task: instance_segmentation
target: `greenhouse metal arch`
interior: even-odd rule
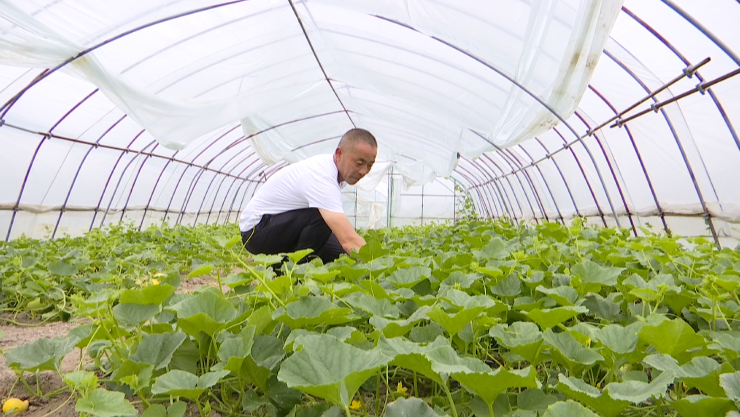
[[[674,0],[577,2],[447,2],[341,1],[331,0],[291,1],[244,0],[221,3],[200,1],[130,2],[124,6],[70,0],[58,2],[2,2],[0,69],[0,139],[4,152],[0,230],[8,241],[23,234],[38,237],[78,234],[124,219],[142,228],[150,224],[231,222],[264,180],[288,164],[316,154],[331,152],[343,132],[355,126],[372,130],[380,142],[379,162],[365,183],[345,192],[345,208],[356,227],[393,226],[454,218],[458,198],[452,179],[467,188],[481,216],[532,222],[592,218],[594,225],[627,227],[636,236],[646,224],[676,235],[711,237],[719,247],[737,244],[740,215],[740,143],[736,129],[740,108],[737,96],[740,38],[732,20],[740,16],[740,4],[729,0],[700,3]]]

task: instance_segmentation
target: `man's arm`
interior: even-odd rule
[[[345,215],[342,213],[333,212],[320,208],[319,211],[322,217],[335,235],[345,251],[350,254],[353,250],[358,252],[360,248],[366,244],[365,240],[356,233],[352,225]]]

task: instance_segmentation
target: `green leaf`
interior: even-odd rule
[[[468,390],[479,396],[482,400],[488,404],[492,404],[498,396],[511,388],[540,388],[540,384],[537,378],[537,373],[534,367],[529,367],[518,370],[509,370],[502,368],[485,372],[469,372],[471,371],[453,373],[452,377]]]
[[[396,287],[403,288],[411,288],[418,284],[422,281],[428,279],[431,275],[431,269],[426,267],[416,266],[408,268],[398,269],[391,274],[387,279],[387,281],[392,282]]]
[[[382,331],[385,336],[391,338],[405,335],[418,323],[424,320],[428,320],[427,312],[431,311],[431,307],[423,306],[416,310],[408,319],[400,320],[389,320],[378,316],[374,316],[369,319],[369,322],[379,330]]]
[[[600,417],[581,405],[572,401],[567,401],[565,402],[558,402],[549,406],[542,417]]]
[[[688,363],[682,366],[671,356],[663,354],[648,355],[644,360],[645,363],[654,368],[666,372],[671,372],[684,381],[689,388],[696,388],[709,395],[717,397],[724,396],[724,392],[720,385],[720,374],[734,371],[732,366],[726,363],[720,364],[713,359],[708,357],[695,357]]]
[[[433,360],[429,358],[427,354],[436,349],[444,347],[449,348],[449,342],[442,337],[438,338],[431,344],[424,346],[410,342],[400,337],[389,339],[382,335],[378,343],[378,349],[387,356],[393,358],[392,365],[408,369],[423,375],[440,384],[446,384],[448,371],[441,375],[433,369]],[[465,370],[459,366],[458,370]],[[439,367],[441,364],[435,364]]]
[[[693,395],[684,397],[680,400],[669,403],[680,413],[681,417],[695,417],[718,416],[723,416],[730,411],[736,410],[733,402],[726,398],[710,397],[702,395]]]
[[[667,392],[667,387],[673,383],[676,375],[671,372],[663,372],[658,377],[653,379],[649,384],[639,381],[628,381],[620,383],[611,383],[606,386],[604,390],[608,393],[611,398],[618,400],[628,401],[635,404],[639,404],[653,397],[658,398],[662,397]]]
[[[499,283],[491,288],[491,292],[502,297],[515,297],[521,293],[521,281],[515,274],[511,274],[502,280],[498,282]]]
[[[530,319],[539,325],[544,330],[549,329],[568,320],[578,316],[580,314],[584,314],[588,312],[586,308],[581,306],[575,307],[565,306],[567,307],[559,307],[551,309],[542,309],[537,308],[523,313]]]
[[[158,404],[153,404],[143,412],[140,417],[167,417],[167,412],[166,408],[162,405]]]
[[[391,300],[382,298],[378,299],[367,294],[363,293],[352,293],[344,298],[343,301],[356,309],[361,310],[366,313],[375,316],[396,319],[399,317],[400,313],[399,309],[394,305],[389,301]]]
[[[208,388],[216,384],[220,379],[229,374],[228,371],[209,372],[199,377],[191,373],[179,370],[172,370],[158,377],[151,389],[152,394],[166,394],[183,397],[196,401],[199,396]]]
[[[121,327],[135,327],[144,322],[153,318],[160,310],[160,306],[153,304],[147,304],[143,305],[139,304],[135,304],[121,303],[112,308],[113,316]]]
[[[159,370],[168,366],[174,353],[182,344],[186,337],[186,334],[177,332],[179,333],[169,333],[145,335],[138,346],[135,354],[131,356],[132,360],[153,365],[155,370]]]
[[[465,309],[455,314],[450,314],[441,309],[438,305],[433,310],[427,313],[427,316],[440,325],[446,330],[451,337],[456,335],[473,320],[480,315],[484,308],[485,307],[478,307]]]
[[[509,256],[509,252],[506,247],[506,243],[499,237],[495,237],[490,240],[488,244],[479,251],[474,251],[475,255],[480,258],[487,259],[504,259]]]
[[[188,279],[200,276],[206,275],[211,273],[211,272],[214,268],[214,266],[209,264],[210,265],[202,265],[195,269],[190,272],[187,276]]]
[[[295,353],[281,364],[278,379],[286,383],[289,387],[297,389],[343,407],[348,407],[359,387],[372,375],[390,362],[391,358],[384,355],[378,350],[364,351],[346,344],[331,336],[325,335],[310,335],[303,338],[303,349]]]
[[[584,285],[584,289],[583,293],[592,292],[599,292],[602,286],[616,286],[618,277],[625,268],[604,267],[590,260],[583,260],[582,262],[575,265],[570,269],[579,282]]]
[[[430,406],[420,399],[416,398],[411,398],[407,399],[401,398],[389,404],[386,408],[384,416],[387,417],[439,417]]]
[[[152,375],[154,370],[154,366],[150,364],[138,362],[127,359],[116,369],[112,377],[115,381],[129,385],[134,391],[146,387],[150,385]]]
[[[306,276],[308,276],[320,282],[326,283],[332,280],[341,273],[340,270],[329,270],[326,266],[316,267],[309,266],[305,271]]]
[[[286,414],[302,401],[302,394],[300,391],[290,388],[283,382],[279,381],[275,375],[271,375],[265,391],[265,396],[270,399],[273,404],[277,406],[278,409],[283,410]]]
[[[578,298],[578,292],[574,288],[567,286],[561,286],[553,288],[547,288],[540,285],[536,287],[536,291],[540,292],[545,294],[554,300],[554,301],[563,306],[573,306],[575,302]]]
[[[226,362],[231,358],[245,358],[251,353],[256,329],[254,326],[244,327],[238,336],[223,341],[220,346],[218,352],[218,357],[222,362]]]
[[[50,339],[40,338],[31,343],[13,348],[5,353],[5,362],[8,367],[29,372],[43,371],[47,370],[60,372],[61,362],[65,356],[73,350],[77,341],[71,338],[58,338]]]
[[[353,314],[351,309],[338,307],[330,301],[323,297],[307,296],[299,299],[288,304],[286,308],[280,307],[272,315],[273,320],[277,320],[286,324],[293,329],[297,329],[320,324],[333,325],[347,323],[358,319],[359,317]]]
[[[266,267],[282,263],[284,259],[282,255],[274,255],[256,254],[252,254],[252,261],[257,264],[262,265]]]
[[[159,285],[152,285],[139,289],[129,289],[121,291],[120,302],[124,304],[153,305],[162,305],[175,291],[175,287],[164,283]]]
[[[571,374],[580,374],[585,367],[604,360],[603,356],[596,352],[581,345],[570,332],[554,333],[550,328],[544,332],[544,341],[555,349],[552,352],[554,357],[571,371]]]
[[[531,388],[518,394],[517,399],[517,404],[520,409],[527,410],[537,411],[540,413],[544,413],[549,405],[556,403],[558,400],[557,396],[545,394],[541,389]]]
[[[703,337],[695,333],[693,329],[686,322],[679,318],[672,320],[665,320],[657,325],[647,325],[642,328],[639,333],[639,338],[652,346],[661,353],[670,355],[677,359],[680,363],[686,362],[693,356],[692,349],[701,348],[705,346],[706,342]]]
[[[73,371],[75,372],[70,372],[64,375],[63,380],[68,386],[76,390],[84,395],[94,390],[98,385],[98,378],[94,373],[86,371]]]
[[[582,305],[588,309],[590,314],[592,314],[600,318],[610,321],[616,321],[620,320],[621,309],[619,304],[608,299],[602,297],[598,294],[587,294]]]
[[[121,392],[114,392],[106,390],[102,388],[98,388],[90,393],[88,397],[79,399],[76,404],[75,411],[87,413],[93,416],[100,417],[113,417],[134,416],[138,416],[138,411],[125,399],[125,395]]]
[[[555,388],[559,391],[574,399],[595,409],[602,417],[616,417],[630,404],[628,401],[612,399],[607,391],[601,392],[598,389],[575,377],[567,377],[563,374],[558,374],[558,383]]]
[[[535,364],[539,362],[539,356],[540,348],[544,340],[540,331],[536,324],[528,322],[515,322],[510,325],[497,325],[489,330],[489,334],[493,337],[502,345],[511,351],[521,356],[531,364]]]
[[[292,253],[288,253],[287,255],[289,259],[295,263],[297,263],[312,253],[313,253],[313,249],[308,248],[310,249],[303,249]]]
[[[219,295],[207,291],[201,292],[196,295],[191,295],[179,302],[166,308],[175,312],[178,317],[178,326],[187,334],[191,336],[196,337],[200,331],[212,335],[224,328],[225,324],[237,316],[237,311],[231,303]]]
[[[62,276],[73,276],[77,274],[79,270],[79,266],[68,263],[64,260],[61,260],[53,264],[49,265],[48,270],[51,274]]]
[[[734,401],[740,408],[740,370],[739,372],[729,373],[723,374],[719,376],[720,381],[720,385],[724,390],[728,398]]]
[[[595,335],[600,343],[616,354],[624,355],[634,351],[636,349],[638,338],[638,332],[642,324],[638,322],[640,324],[624,327],[617,324],[610,324],[596,331]]]

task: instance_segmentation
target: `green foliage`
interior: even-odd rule
[[[588,228],[577,218],[570,227],[548,222],[532,227],[501,221],[477,221],[469,206],[466,217],[456,224],[365,231],[366,246],[357,254],[324,266],[307,251],[283,255],[250,255],[242,248],[236,226],[153,228],[141,232],[122,226],[93,231],[85,237],[44,242],[22,238],[0,246],[0,305],[10,311],[24,311],[42,321],[84,316],[88,321],[64,338],[44,339],[5,351],[6,363],[19,374],[60,370],[61,359],[78,346],[93,358],[93,370],[79,370],[62,375],[77,400],[77,410],[88,415],[135,415],[132,394],[140,398],[146,417],[182,417],[187,402],[195,403],[201,415],[298,417],[350,415],[403,416],[519,416],[736,415],[740,401],[740,250],[718,250],[701,239],[691,239],[686,247],[675,238],[652,235],[633,239],[626,230]],[[190,278],[210,285],[186,292],[179,286]],[[275,275],[276,264],[282,264],[281,277]]]

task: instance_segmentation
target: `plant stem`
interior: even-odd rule
[[[453,417],[458,417],[458,416],[455,404],[450,391],[446,383],[442,385],[442,387],[446,394],[448,401],[450,405],[451,411],[453,415]]]

